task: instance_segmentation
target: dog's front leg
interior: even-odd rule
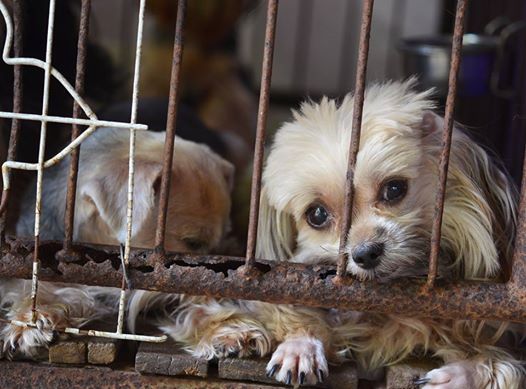
[[[521,366],[521,362],[509,355],[493,355],[492,350],[487,353],[473,358],[448,363],[441,367],[430,371],[422,378],[416,381],[416,383],[424,384],[423,389],[452,389],[456,388],[477,389],[481,388],[486,389],[519,389],[524,387],[525,372],[524,367]]]
[[[244,309],[243,302],[225,299],[219,300],[203,297],[181,296],[177,308],[159,322],[159,327],[163,332],[182,344],[185,349],[196,357],[208,359],[221,358],[232,356],[246,357],[251,356],[265,356],[270,350],[272,342],[267,330],[252,314]]]
[[[4,350],[9,358],[17,352],[29,357],[37,353],[38,347],[45,347],[57,337],[56,329],[67,327],[69,323],[69,313],[67,305],[54,302],[51,284],[41,283],[35,314],[35,326],[28,325],[24,323],[31,323],[33,314],[30,296],[31,282],[26,280],[3,280],[1,286],[2,304],[5,308],[6,313],[5,318],[11,322],[4,324],[0,336],[4,343]]]
[[[97,297],[102,294],[106,295],[111,288],[89,287],[77,285],[68,286],[61,284],[45,282],[39,283],[34,325],[31,324],[33,314],[31,296],[31,280],[3,280],[0,284],[0,305],[5,314],[5,318],[10,321],[4,325],[0,333],[0,337],[4,342],[4,348],[8,356],[18,353],[28,356],[36,354],[39,347],[46,347],[56,339],[60,332],[67,327],[78,327],[90,321],[112,313],[116,310],[117,299],[108,305]]]
[[[327,351],[331,349],[331,331],[325,319],[325,312],[321,310],[285,305],[276,305],[258,302],[252,302],[250,308],[269,331],[279,344],[267,365],[267,376],[274,376],[276,380],[288,384],[300,385],[305,384],[315,384],[324,380],[328,375]]]
[[[275,376],[276,380],[288,384],[314,384],[323,382],[328,375],[328,365],[324,346],[322,341],[316,337],[309,334],[294,333],[288,336],[277,348],[267,366],[267,372],[268,376]]]

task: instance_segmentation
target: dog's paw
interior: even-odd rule
[[[415,380],[416,385],[417,384],[423,385],[422,389],[454,389],[458,388],[473,389],[477,389],[481,387],[478,381],[477,372],[475,367],[471,361],[462,361],[445,365],[445,366],[430,371],[422,378]]]
[[[315,384],[318,382],[322,383],[328,375],[328,366],[322,342],[314,337],[306,336],[301,336],[288,339],[281,343],[273,354],[271,359],[267,366],[267,374],[269,377],[274,376],[276,380],[291,385]]]
[[[263,329],[252,325],[236,324],[234,325],[225,325],[218,328],[208,336],[204,336],[194,350],[192,350],[192,354],[197,357],[209,359],[231,357],[236,356],[240,357],[257,356],[264,356],[270,351],[271,343],[269,336]]]
[[[30,308],[20,309],[7,315],[9,319],[20,322],[20,324],[12,323],[5,325],[1,332],[1,337],[4,343],[4,351],[9,358],[16,354],[20,354],[26,356],[32,356],[37,354],[38,348],[42,347],[46,347],[57,338],[58,334],[56,328],[61,327],[65,327],[67,323],[67,313],[63,308],[49,307],[42,307],[37,310],[35,323],[37,327],[29,326],[25,326],[21,323],[27,323],[31,322],[32,312]]]

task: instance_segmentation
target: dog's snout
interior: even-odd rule
[[[384,251],[384,243],[363,243],[358,246],[352,250],[352,257],[355,263],[359,266],[364,269],[371,269],[377,266],[380,262],[380,257]]]

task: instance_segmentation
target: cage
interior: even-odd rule
[[[45,61],[21,57],[23,41],[21,1],[15,0],[12,6],[14,23],[5,2],[0,1],[0,9],[6,24],[6,39],[3,50],[3,61],[14,68],[13,108],[11,112],[0,112],[0,118],[12,120],[7,160],[2,167],[3,189],[0,208],[2,237],[0,275],[5,278],[30,278],[32,282],[31,300],[33,314],[37,309],[38,282],[47,281],[115,287],[122,289],[115,332],[78,328],[62,328],[68,334],[162,343],[167,337],[124,333],[125,298],[128,288],[175,293],[270,302],[419,316],[526,322],[526,263],[524,259],[526,215],[526,180],[523,175],[519,212],[519,224],[512,267],[505,282],[486,283],[460,282],[455,284],[436,282],[442,218],[452,132],[467,1],[459,0],[457,4],[443,133],[443,148],[440,160],[440,173],[429,260],[429,273],[426,281],[402,280],[386,284],[360,282],[346,274],[348,256],[341,254],[337,267],[313,267],[255,258],[265,141],[278,7],[278,0],[268,0],[261,82],[254,152],[249,221],[245,257],[171,253],[165,249],[168,202],[183,57],[186,0],[178,0],[163,165],[154,248],[148,249],[132,249],[135,135],[148,127],[137,121],[142,44],[146,1],[140,0],[130,122],[100,120],[84,99],[86,58],[91,0],[82,0],[77,56],[75,87],[53,66],[53,32],[56,1],[50,0]],[[80,146],[98,127],[113,127],[129,132],[129,160],[127,202],[127,229],[123,248],[88,245],[73,241],[74,206]],[[343,254],[352,222],[353,176],[359,144],[374,0],[364,0],[361,21],[352,134],[346,189],[345,218],[341,231],[340,250]],[[42,178],[46,170],[69,154],[71,156],[65,212],[65,234],[63,242],[40,241],[40,211],[42,199]],[[13,169],[37,171],[37,183],[34,240],[5,236],[6,214],[12,198],[11,173]],[[23,113],[21,90],[24,65],[38,67],[45,73],[41,114]],[[17,142],[23,132],[23,121],[41,123],[38,163],[16,161]],[[59,123],[72,126],[71,143],[51,158],[44,159],[48,123]],[[72,116],[49,116],[48,110],[51,79],[56,79],[75,101]],[[102,378],[120,380],[131,385],[161,384],[163,379],[110,371]],[[42,371],[62,375],[73,382],[99,382],[93,371],[83,371],[78,379],[64,368],[45,366]],[[2,363],[3,375],[19,373],[23,367]],[[34,313],[30,321],[14,323],[21,326],[37,326]]]

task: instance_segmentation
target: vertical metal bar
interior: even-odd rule
[[[32,312],[31,323],[36,324],[36,309],[38,288],[39,256],[39,250],[40,220],[42,196],[42,186],[47,128],[47,124],[46,120],[42,120],[41,125],[37,174],[36,202],[35,209],[35,225],[34,229],[35,241],[35,245],[33,263],[31,300],[32,304]],[[44,116],[48,114],[49,94],[49,90],[51,70],[52,56],[53,36],[55,9],[55,0],[50,0],[49,11],[47,35],[45,66],[44,84],[42,108],[42,115]]]
[[[352,220],[352,212],[354,192],[353,184],[356,159],[359,148],[365,90],[367,66],[374,0],[366,0],[363,5],[361,23],[358,60],[356,78],[354,98],[351,140],[349,151],[347,176],[345,194],[342,226],[340,236],[339,257],[337,271],[337,275],[340,277],[345,275],[348,261],[348,257],[345,253],[345,249],[347,245],[347,239]]]
[[[157,222],[155,241],[155,250],[164,254],[165,235],[170,184],[171,179],[173,156],[175,131],[176,127],[177,107],[179,95],[180,75],[181,66],[184,43],[183,37],[187,0],[179,0],[178,5],[173,52],[169,98],[163,161],[163,172],[161,181],[159,207]]]
[[[522,176],[520,200],[518,212],[518,225],[516,233],[516,238],[512,262],[511,277],[510,281],[512,285],[526,289],[526,149],[525,151],[523,165]]]
[[[65,226],[65,236],[63,246],[65,251],[70,250],[73,237],[76,191],[79,161],[80,145],[72,151],[71,156],[69,175],[68,180],[64,222]],[[91,0],[82,0],[77,51],[76,74],[75,89],[80,96],[84,96],[84,87],[87,49]],[[82,114],[82,109],[75,100],[73,107],[73,118],[80,118]],[[80,134],[80,128],[78,124],[73,124],[72,128],[71,141],[75,140]]]
[[[14,57],[21,57],[23,49],[23,27],[24,23],[23,14],[23,0],[13,0],[13,7],[14,29]],[[13,107],[13,113],[19,113],[22,111],[23,91],[23,70],[21,65],[14,65]],[[17,151],[21,121],[13,117],[11,125],[10,136],[8,148],[7,160],[15,160]],[[5,237],[5,230],[7,214],[7,208],[9,200],[9,189],[4,188],[0,208],[0,242],[4,243]],[[11,176],[11,171],[8,169],[7,175]]]
[[[132,234],[133,212],[133,199],[134,185],[135,163],[135,146],[136,130],[130,127],[129,152],[129,165],[127,203],[127,228],[124,252],[123,265],[123,273],[119,303],[118,319],[116,332],[122,334],[124,319],[124,312],[126,293],[126,278],[127,267],[129,263],[129,257]],[[136,124],[137,116],[137,111],[139,88],[142,45],[144,22],[145,0],[141,0],[140,5],[138,19],[137,40],[136,47],[132,99],[131,115],[130,124]]]
[[[438,263],[438,259],[440,248],[441,230],[448,169],[454,118],[455,99],[456,97],[458,76],[460,67],[462,46],[464,30],[464,23],[468,0],[458,0],[457,5],[453,38],[450,68],[448,86],[442,143],[442,149],[439,161],[439,183],[438,190],[435,202],[434,216],[431,237],[431,248],[429,260],[429,269],[427,283],[428,288],[433,287],[437,275]]]
[[[278,7],[278,0],[269,0],[267,7],[265,41],[259,101],[256,137],[254,149],[253,176],[252,176],[250,209],[247,239],[246,264],[248,269],[254,265],[255,257],[257,230],[259,214],[264,147],[265,134],[269,102],[270,86],[272,74],[272,69],[275,37],[276,23]]]

